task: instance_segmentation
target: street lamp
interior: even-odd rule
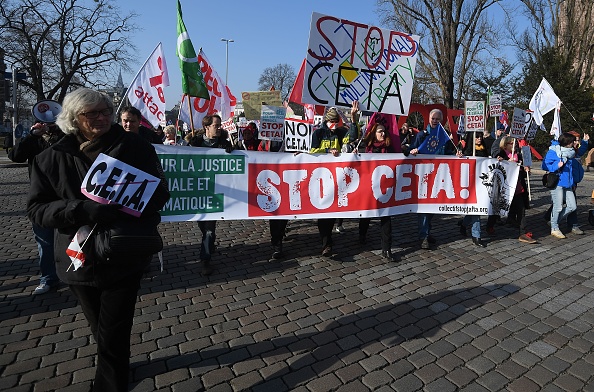
[[[225,85],[228,85],[228,50],[229,44],[230,42],[234,42],[234,40],[232,39],[221,38],[221,42],[222,41],[226,42],[226,70],[225,81]]]

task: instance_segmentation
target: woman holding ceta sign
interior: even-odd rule
[[[66,136],[36,157],[32,165],[31,184],[28,206],[28,215],[32,222],[43,227],[55,228],[55,259],[58,277],[66,283],[77,297],[96,341],[98,359],[93,391],[128,391],[130,337],[137,294],[143,272],[152,258],[152,254],[141,250],[133,254],[116,253],[108,257],[99,256],[99,238],[93,234],[119,227],[128,227],[130,239],[148,228],[155,230],[160,220],[159,211],[170,197],[162,169],[153,146],[137,134],[125,131],[120,125],[114,123],[114,106],[108,95],[83,87],[67,95],[63,103],[63,109],[56,122]],[[139,218],[122,212],[120,204],[100,204],[85,197],[81,191],[81,185],[89,168],[101,152],[161,180]],[[94,228],[84,243],[77,234],[85,225]]]

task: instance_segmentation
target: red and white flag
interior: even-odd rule
[[[169,85],[169,81],[167,67],[161,43],[159,43],[142,67],[131,84],[128,90],[127,97],[131,105],[139,110],[142,114],[153,126],[157,127],[159,123],[165,121],[165,104],[164,87]]]
[[[66,253],[72,261],[71,265],[68,270],[72,267],[74,267],[74,271],[78,270],[80,267],[84,266],[85,260],[85,255],[82,249],[83,248],[94,229],[92,229],[88,226],[85,225],[78,229],[66,251]]]
[[[198,129],[202,128],[202,120],[206,115],[219,114],[224,122],[232,117],[236,104],[236,99],[220,77],[214,69],[202,50],[200,50],[198,57],[198,62],[202,73],[210,96],[210,101],[202,98],[183,96],[179,114],[179,118],[186,124],[190,124],[189,106],[192,108],[193,129]],[[188,105],[188,99],[190,99],[190,105]]]

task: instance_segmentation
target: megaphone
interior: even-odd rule
[[[52,100],[43,100],[38,102],[33,106],[32,111],[33,116],[39,121],[45,123],[55,123],[57,117],[62,110],[62,106],[56,101]]]

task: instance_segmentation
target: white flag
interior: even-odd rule
[[[553,135],[555,140],[557,140],[561,133],[561,126],[559,113],[560,111],[560,102],[559,100],[555,108],[553,123],[552,124],[550,134]]]
[[[529,108],[533,113],[533,117],[537,125],[541,125],[543,121],[543,116],[555,108],[559,99],[550,85],[545,78],[543,78],[537,90],[530,101]]]
[[[183,96],[179,116],[184,123],[190,123],[189,106],[193,107],[192,108],[193,129],[198,129],[202,128],[202,120],[206,115],[219,114],[224,122],[232,117],[235,109],[236,99],[214,69],[201,49],[198,56],[198,60],[210,97],[210,101],[202,98]],[[190,100],[190,105],[188,105],[188,97]]]
[[[127,96],[132,106],[140,110],[142,114],[153,126],[157,127],[161,121],[165,121],[165,104],[164,87],[169,85],[169,80],[166,62],[162,50],[162,46],[160,42],[142,67],[131,84],[129,88]]]

